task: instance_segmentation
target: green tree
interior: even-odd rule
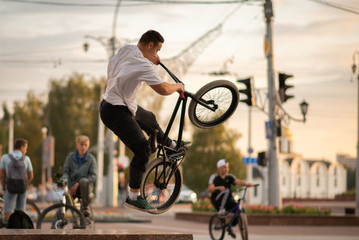
[[[48,129],[49,129],[48,134],[55,137],[55,165],[52,172],[56,172],[59,168],[63,166],[65,159],[69,152],[76,150],[76,145],[75,140],[78,135],[88,135],[92,145],[97,143],[98,109],[100,100],[100,84],[93,79],[90,83],[85,82],[83,75],[78,74],[74,74],[67,79],[55,80],[51,80],[51,88],[48,97],[48,104],[46,110],[46,117]]]
[[[36,185],[41,182],[41,175],[42,153],[42,135],[41,131],[43,119],[43,102],[31,92],[28,92],[27,99],[23,102],[15,102],[14,107],[14,140],[17,138],[23,138],[28,140],[28,149],[27,154],[30,158],[33,166],[34,176],[33,184]]]
[[[216,164],[218,160],[224,158],[229,162],[230,168],[230,173],[232,173],[239,178],[244,178],[246,173],[245,167],[241,164],[241,154],[239,150],[236,146],[236,143],[240,137],[240,134],[232,130],[226,129],[225,125],[223,124],[217,127],[209,129],[195,129],[192,140],[193,143],[188,152],[185,160],[183,164],[183,171],[184,183],[199,194],[207,188],[210,175],[216,172],[217,170]]]
[[[1,150],[1,154],[7,153],[8,151],[8,144],[9,128],[9,124],[10,114],[7,106],[6,103],[3,103],[2,106],[3,116],[1,120],[0,118],[0,138]]]
[[[345,167],[347,171],[347,190],[351,190],[355,189],[356,174],[356,170],[345,166]]]

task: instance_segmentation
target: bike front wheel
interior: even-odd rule
[[[141,185],[141,194],[147,201],[151,205],[158,210],[150,213],[155,214],[159,214],[165,212],[171,208],[171,207],[176,201],[180,193],[182,185],[182,174],[180,166],[176,170],[177,163],[168,161],[165,163],[162,158],[156,158],[147,165],[146,169]]]
[[[248,225],[247,216],[245,212],[241,212],[239,215],[239,224],[238,222],[240,232],[241,234],[241,239],[244,240],[248,240]]]
[[[224,238],[225,232],[225,228],[226,226],[225,221],[225,217],[222,217],[217,214],[216,214],[212,216],[209,223],[209,233],[212,240],[221,240]]]
[[[61,203],[57,203],[45,209],[40,216],[37,222],[37,229],[86,229],[86,223],[84,215],[75,207],[65,204]]]
[[[200,89],[198,91],[195,95],[195,98],[199,99],[199,102],[193,99],[190,104],[188,110],[189,118],[193,125],[200,128],[211,128],[216,126],[222,123],[228,119],[232,115],[236,109],[238,105],[239,99],[239,92],[236,86],[231,82],[227,80],[217,80],[207,84]],[[207,106],[208,106],[214,109],[209,109]]]

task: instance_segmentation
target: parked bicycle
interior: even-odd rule
[[[232,82],[225,80],[217,80],[207,84],[200,89],[194,94],[186,91],[180,95],[176,104],[172,115],[166,129],[163,139],[166,139],[171,129],[180,106],[182,102],[179,127],[177,138],[177,143],[181,143],[184,125],[186,106],[188,98],[192,98],[188,110],[189,118],[193,125],[200,128],[212,128],[222,123],[230,117],[236,109],[239,101],[239,93],[237,88]],[[165,212],[176,202],[181,190],[183,180],[181,166],[187,152],[187,148],[178,144],[175,150],[164,145],[164,143],[159,143],[157,147],[157,158],[151,161],[147,164],[141,185],[141,194],[148,202],[151,205],[158,210],[150,213],[159,214]],[[159,63],[169,74],[175,82],[182,83],[176,76],[161,63]]]
[[[89,206],[90,216],[85,217],[83,213],[78,209],[82,209],[82,201],[81,196],[76,195],[72,196],[70,193],[67,185],[61,186],[62,182],[61,178],[58,177],[57,185],[59,188],[62,187],[64,188],[64,192],[60,202],[54,204],[44,209],[38,220],[36,225],[37,229],[76,229],[95,228],[95,222],[93,212],[91,206]]]
[[[38,219],[41,214],[41,211],[33,200],[27,199],[26,201],[25,210],[24,212],[30,217],[33,222],[37,222]],[[7,221],[5,217],[4,208],[4,201],[3,196],[0,196],[0,228],[8,226],[7,225]]]
[[[212,216],[209,223],[209,230],[210,236],[212,240],[221,240],[224,238],[226,230],[233,234],[231,230],[230,230],[235,223],[237,223],[240,231],[241,239],[244,240],[248,240],[248,224],[246,212],[243,206],[244,201],[246,193],[248,186],[243,187],[241,190],[243,193],[237,201],[237,205],[223,215],[217,213]],[[252,187],[256,187],[260,184],[256,184]]]

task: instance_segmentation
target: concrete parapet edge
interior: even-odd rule
[[[52,230],[30,229],[6,229],[0,233],[0,240],[89,240],[87,239],[96,240],[137,240],[141,239],[146,240],[193,240],[193,235],[189,233],[165,232],[151,231],[137,230],[139,231],[129,230],[115,230],[93,229],[86,229],[82,230],[78,229],[74,230]]]

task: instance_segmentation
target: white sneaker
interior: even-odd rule
[[[220,209],[219,212],[219,216],[225,216],[226,214],[226,210],[224,209]]]

